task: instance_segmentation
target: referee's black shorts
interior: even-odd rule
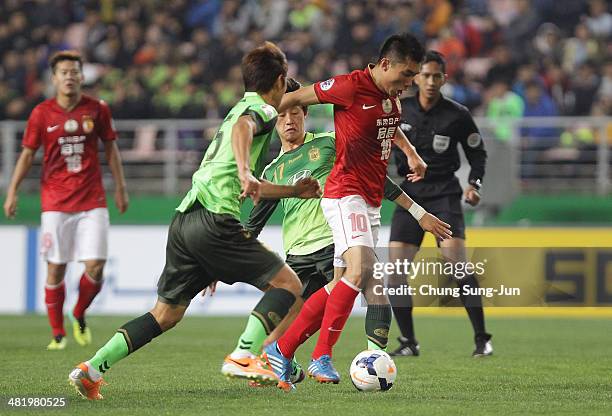
[[[461,203],[462,194],[447,195],[420,199],[411,195],[411,198],[430,213],[446,223],[450,224],[453,238],[458,238],[465,239],[465,226],[463,213]],[[424,237],[424,231],[408,211],[397,205],[392,220],[390,235],[390,241],[397,241],[420,246]]]

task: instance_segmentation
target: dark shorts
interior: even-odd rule
[[[243,281],[263,290],[284,265],[282,259],[275,253],[266,248],[244,228],[240,222],[229,214],[216,214],[209,211],[197,202],[184,213],[176,212],[169,228],[166,252],[166,263],[158,283],[158,294],[161,301],[171,304],[188,305],[193,297],[215,280],[230,284]]]
[[[303,285],[302,298],[306,299],[329,282],[333,280],[334,274],[334,268],[333,264],[334,256],[334,245],[332,244],[313,253],[305,255],[288,255],[286,261],[289,266],[295,271]]]
[[[421,199],[410,196],[414,200],[426,210],[451,226],[451,230],[454,238],[458,238],[465,239],[465,226],[463,213],[461,203],[461,194],[455,194],[438,197]],[[424,237],[424,232],[412,215],[406,210],[397,206],[392,219],[390,235],[390,241],[397,241],[420,246]]]

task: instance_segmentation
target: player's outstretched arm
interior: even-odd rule
[[[113,177],[115,184],[115,195],[114,195],[116,207],[121,214],[125,212],[128,208],[129,200],[122,164],[121,157],[116,143],[114,140],[104,142],[105,150],[105,156]]]
[[[244,115],[239,118],[232,128],[231,139],[232,149],[237,165],[238,174],[241,185],[242,191],[240,198],[250,197],[256,205],[260,198],[260,181],[254,177],[250,169],[250,152],[253,138],[257,130],[257,124],[250,115]]]
[[[24,146],[23,149],[17,162],[7,191],[7,195],[3,207],[5,216],[8,218],[14,218],[16,213],[17,204],[18,198],[17,194],[19,186],[22,181],[27,174],[31,167],[36,150]]]
[[[291,197],[304,199],[319,198],[322,194],[321,188],[319,182],[315,179],[311,177],[307,177],[299,180],[293,185],[279,185],[263,180],[261,183],[261,197],[267,199],[291,198]]]
[[[406,155],[409,167],[413,173],[407,174],[407,179],[412,182],[416,182],[423,179],[427,168],[427,164],[423,160],[417,152],[415,148],[401,129],[397,129],[394,138],[394,142],[402,151]]]
[[[314,84],[309,86],[302,87],[297,90],[290,93],[284,94],[280,105],[277,112],[281,113],[292,107],[298,106],[302,107],[320,103],[314,89]]]

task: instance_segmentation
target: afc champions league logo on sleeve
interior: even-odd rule
[[[66,121],[64,125],[64,129],[66,133],[73,133],[77,131],[79,126],[79,125],[77,121],[73,119],[70,119]]]
[[[332,78],[330,79],[329,79],[320,83],[320,86],[321,90],[326,91],[330,89],[334,83],[335,81],[336,80]]]
[[[479,146],[482,141],[482,137],[479,133],[475,132],[475,133],[470,134],[467,139],[467,143],[471,148],[475,148]]]

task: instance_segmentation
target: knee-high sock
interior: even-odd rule
[[[368,349],[375,350],[385,350],[387,346],[390,326],[392,318],[391,307],[389,304],[373,304],[369,306],[368,304],[365,322],[365,327],[367,339]]]
[[[100,292],[103,282],[102,280],[98,281],[93,280],[86,272],[84,272],[79,283],[79,296],[76,304],[73,310],[73,316],[77,319],[83,319],[86,310],[91,304],[96,295]]]
[[[389,298],[397,324],[400,330],[402,337],[406,339],[413,340],[415,339],[414,325],[413,320],[413,308],[412,297],[408,294],[404,295],[390,295]]]
[[[91,359],[86,362],[89,372],[90,377],[95,381],[114,364],[148,343],[154,338],[162,334],[162,330],[154,316],[149,312],[123,325],[111,339],[101,348],[96,353]]]
[[[474,275],[469,275],[457,281],[460,288],[460,297],[465,307],[474,330],[475,336],[484,335],[486,334],[485,327],[484,314],[482,304],[482,300],[480,295],[463,295],[463,287],[468,287],[476,289],[480,287]]]
[[[323,287],[309,297],[304,304],[299,314],[287,330],[284,335],[279,338],[278,342],[278,346],[282,354],[288,358],[292,357],[299,346],[305,342],[308,338],[316,333],[320,328],[329,294],[326,287]]]
[[[329,295],[326,306],[317,343],[312,355],[313,359],[317,359],[324,355],[332,355],[332,351],[333,347],[338,340],[346,322],[351,312],[355,299],[360,292],[358,288],[348,281],[342,278],[336,285]]]
[[[231,354],[233,358],[238,358],[244,354],[251,355],[249,354],[259,355],[261,352],[262,345],[266,338],[284,318],[295,301],[295,297],[292,293],[285,289],[279,288],[274,288],[267,291],[251,313],[245,329],[241,335],[235,349]]]
[[[65,298],[65,285],[63,281],[57,285],[46,285],[45,290],[45,301],[49,321],[54,337],[66,335],[63,323],[63,306]]]

